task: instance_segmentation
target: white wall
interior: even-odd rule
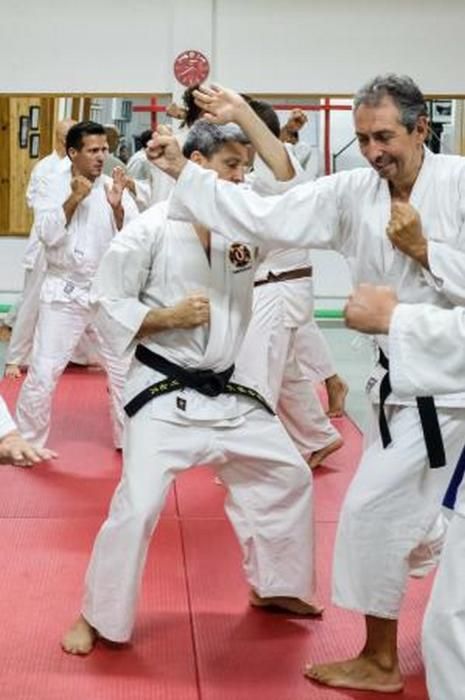
[[[134,0],[128,4],[111,0],[82,0],[77,4],[68,0],[42,0],[31,5],[30,0],[0,0],[1,21],[0,30],[0,92],[103,92],[107,93],[170,92],[175,85],[172,73],[172,61],[180,51],[191,48],[203,50],[212,61],[212,78],[243,90],[280,93],[351,94],[365,79],[378,72],[388,70],[410,73],[427,93],[463,93],[465,3],[461,0],[351,0],[205,0]]]
[[[176,98],[182,90],[173,77],[172,64],[177,54],[186,49],[201,49],[210,60],[212,69],[210,78],[241,91],[284,94],[349,95],[374,74],[388,70],[411,74],[428,94],[463,94],[465,2],[460,0],[349,0],[201,0],[133,0],[129,4],[112,0],[40,0],[32,5],[29,0],[0,0],[0,93],[68,93],[77,92],[114,94],[173,93]],[[348,275],[343,263],[333,254],[318,253],[317,293],[343,295],[348,289]],[[0,239],[0,289],[19,289],[23,272],[18,263],[25,242],[19,239]],[[342,123],[343,117],[334,112],[331,118],[336,134],[348,129]],[[358,158],[355,150],[347,154],[339,167],[346,167]]]

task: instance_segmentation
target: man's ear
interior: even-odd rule
[[[71,161],[72,160],[73,160],[77,152],[77,151],[74,147],[70,147],[67,151],[67,155]]]
[[[203,166],[206,160],[205,157],[200,151],[196,150],[191,153],[190,158],[193,162],[201,166]]]
[[[423,141],[428,137],[429,129],[429,119],[423,115],[418,117],[416,125],[416,131]]]

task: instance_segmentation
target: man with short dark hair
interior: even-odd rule
[[[312,602],[314,591],[311,484],[309,471],[276,416],[272,414],[255,386],[245,383],[233,366],[250,317],[254,275],[260,251],[238,237],[229,245],[211,229],[168,219],[168,201],[151,207],[116,238],[102,261],[92,292],[97,305],[97,325],[117,353],[124,353],[138,342],[126,385],[128,419],[125,431],[123,477],[112,500],[109,514],[97,537],[88,571],[81,615],[63,639],[63,650],[75,654],[89,654],[99,636],[122,643],[131,637],[139,587],[148,546],[173,478],[179,473],[199,463],[212,465],[228,490],[226,509],[243,551],[245,574],[251,588],[251,603],[257,607],[278,606],[297,614],[319,616],[322,610]],[[187,136],[184,146],[185,157],[233,184],[241,183],[248,160],[247,139],[235,124],[219,127],[198,121]]]
[[[19,395],[16,411],[16,418],[21,434],[36,447],[44,447],[49,433],[52,396],[57,382],[85,330],[92,335],[108,375],[112,415],[114,444],[118,449],[121,445],[123,414],[121,394],[127,363],[115,357],[93,326],[89,306],[89,290],[99,263],[111,241],[121,228],[138,213],[130,195],[124,191],[125,177],[121,170],[115,169],[113,179],[101,174],[108,147],[104,128],[95,122],[81,122],[71,127],[66,138],[66,150],[71,162],[71,169],[44,181],[35,203],[35,211],[37,234],[45,249],[47,269],[41,289],[39,319],[35,330],[32,356],[28,373]]]
[[[355,169],[300,185],[280,197],[264,198],[229,186],[184,160],[174,141],[160,135],[152,145],[152,159],[166,172],[179,179],[170,206],[171,217],[214,224],[225,237],[241,234],[251,243],[337,249],[347,258],[355,281],[393,285],[400,299],[411,303],[427,302],[446,309],[465,300],[465,159],[433,154],[423,146],[429,129],[424,95],[408,76],[378,76],[357,94],[354,103],[354,123],[361,151],[372,167]],[[379,360],[367,387],[377,415],[358,469],[343,504],[335,547],[333,600],[339,605],[365,614],[366,642],[358,657],[332,664],[309,667],[306,674],[313,680],[331,686],[397,693],[403,686],[397,655],[397,621],[408,576],[427,572],[439,553],[445,529],[439,513],[442,497],[463,444],[463,425],[465,418],[465,396],[461,394],[407,399],[390,393],[386,339],[378,336]],[[229,119],[250,124],[254,117],[245,103]],[[254,142],[263,144],[269,138],[256,118]],[[208,101],[216,98],[208,95],[203,106],[208,113]],[[275,157],[271,148],[264,160]]]

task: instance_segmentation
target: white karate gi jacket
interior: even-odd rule
[[[65,173],[71,169],[71,162],[67,156],[61,158],[55,150],[52,153],[39,161],[34,167],[32,171],[26,192],[26,200],[29,208],[34,208],[41,198],[42,189],[49,178],[57,174]],[[41,244],[38,237],[35,223],[33,223],[23,259],[23,266],[28,270],[32,270],[34,267],[41,248]]]
[[[167,219],[168,201],[152,207],[129,225],[113,241],[102,262],[92,287],[91,300],[95,305],[97,326],[116,354],[122,354],[139,342],[179,366],[191,369],[211,369],[217,372],[224,371],[234,363],[251,315],[253,284],[259,253],[257,248],[243,243],[243,237],[231,235],[231,242],[212,231],[210,264],[192,225]],[[254,401],[239,396],[222,394],[212,399],[188,388],[183,391],[159,396],[152,401],[154,414],[162,419],[178,423],[202,421],[213,421],[217,424],[239,417],[256,405]],[[188,329],[174,329],[156,333],[139,341],[135,337],[147,313],[153,308],[171,307],[194,291],[203,291],[210,299],[210,325]],[[126,400],[130,400],[147,386],[166,377],[133,359],[126,388]],[[234,373],[232,380],[258,390],[249,380]],[[177,398],[181,393],[184,400],[179,408]]]
[[[360,168],[343,172],[295,187],[280,197],[259,197],[253,192],[236,189],[225,182],[218,181],[214,172],[200,169],[192,162],[187,164],[178,181],[170,205],[170,216],[177,219],[196,220],[207,226],[215,225],[216,229],[228,238],[231,230],[253,243],[264,241],[271,246],[329,248],[341,252],[348,261],[355,284],[362,282],[389,285],[395,289],[400,300],[411,303],[426,302],[445,309],[465,302],[465,159],[457,156],[434,155],[426,149],[424,161],[409,200],[421,216],[424,234],[428,239],[428,254],[431,273],[393,247],[385,232],[390,218],[391,199],[388,184],[372,168]],[[465,406],[465,393],[440,394],[436,399],[437,406]],[[370,396],[375,403],[378,399],[379,382],[385,372],[378,364],[370,385]],[[401,405],[414,405],[414,399],[391,394],[386,403]],[[379,336],[377,340],[387,356],[389,352],[386,336]]]
[[[88,196],[81,201],[67,226],[63,206],[70,193],[71,170],[47,180],[43,186],[35,206],[37,232],[40,240],[45,246],[47,262],[47,271],[41,291],[41,301],[50,303],[58,301],[64,303],[75,301],[87,309],[90,286],[98,266],[114,235],[118,233],[111,207],[106,199],[105,184],[111,188],[112,179],[104,175],[96,179]],[[124,224],[128,223],[138,215],[137,207],[128,193],[123,191]]]
[[[284,193],[304,180],[305,176],[304,172],[293,152],[292,148],[287,145],[288,154],[295,172],[295,177],[288,181],[278,181],[264,161],[257,155],[254,161],[254,171],[247,179],[247,184],[258,194],[262,196],[271,196]],[[256,281],[266,279],[270,272],[277,274],[287,271],[311,266],[311,252],[303,248],[272,248],[257,268]],[[311,282],[302,289],[295,285],[282,285],[280,292],[285,303],[286,315],[290,326],[294,327],[301,325],[313,317]]]
[[[426,304],[417,305],[399,304],[394,311],[389,334],[390,369],[391,383],[395,392],[400,396],[413,395],[424,395],[443,392],[461,392],[465,390],[465,309],[460,307],[449,310],[440,309]]]

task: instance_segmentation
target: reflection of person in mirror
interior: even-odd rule
[[[117,127],[112,124],[105,124],[104,127],[107,139],[108,147],[108,153],[105,160],[103,172],[106,175],[111,176],[115,167],[121,168],[124,171],[126,171],[126,164],[117,156],[117,152],[120,140],[120,133]]]
[[[432,153],[423,145],[428,134],[427,104],[420,90],[410,78],[389,75],[377,77],[355,95],[354,122],[360,148],[371,167],[354,169],[302,184],[271,200],[229,185],[184,160],[175,142],[168,137],[158,137],[153,145],[161,151],[155,162],[178,181],[169,207],[171,216],[214,225],[226,237],[242,235],[253,245],[266,241],[281,245],[336,249],[346,257],[355,281],[393,285],[402,301],[448,307],[465,302],[465,159]],[[335,546],[333,577],[333,599],[338,605],[364,614],[367,639],[361,651],[353,658],[336,663],[308,666],[306,673],[310,679],[326,685],[397,693],[403,686],[397,651],[397,623],[408,575],[423,575],[435,565],[446,529],[440,503],[463,445],[463,426],[465,418],[465,394],[443,395],[425,401],[389,394],[386,376],[389,348],[385,338],[378,335],[379,359],[368,385],[374,408],[374,420],[357,472],[343,503]],[[243,106],[237,120],[252,119]],[[431,421],[435,428],[433,434],[426,425]]]
[[[71,163],[71,168],[44,181],[34,204],[37,233],[45,249],[47,269],[40,293],[40,307],[29,370],[18,397],[16,418],[21,434],[36,447],[44,447],[49,433],[52,396],[57,382],[86,329],[90,333],[109,376],[109,389],[115,447],[120,447],[123,420],[122,387],[127,366],[126,360],[115,357],[107,344],[93,327],[89,305],[89,290],[100,260],[114,237],[125,223],[138,214],[130,195],[125,190],[125,173],[116,168],[112,179],[102,174],[105,157],[108,148],[104,128],[93,122],[80,122],[69,129],[66,139],[66,151]]]
[[[117,351],[123,352],[139,341],[126,385],[128,419],[125,432],[123,477],[111,502],[109,515],[97,537],[88,571],[81,615],[62,641],[65,652],[87,655],[100,636],[115,642],[127,642],[133,629],[138,592],[149,542],[175,475],[199,463],[212,465],[229,491],[225,509],[242,548],[245,575],[250,587],[251,604],[260,607],[278,606],[299,615],[319,616],[322,610],[312,602],[314,592],[311,484],[310,472],[280,423],[253,385],[246,385],[233,366],[251,314],[254,275],[259,251],[237,238],[231,246],[212,229],[169,219],[167,202],[153,206],[115,238],[100,267],[92,292],[97,305],[97,323]],[[248,160],[247,139],[236,125],[215,126],[199,120],[185,139],[184,153],[192,162],[236,186],[242,181]]]
[[[303,168],[306,169],[312,155],[312,150],[311,146],[300,139],[300,135],[302,130],[308,122],[308,118],[304,111],[300,108],[296,108],[291,111],[285,124],[281,127],[280,136],[281,141],[291,144],[294,154]]]
[[[25,275],[23,292],[13,308],[7,315],[4,324],[12,329],[6,356],[5,377],[18,378],[22,375],[19,367],[27,365],[32,347],[33,336],[38,314],[38,302],[40,290],[45,272],[45,256],[34,224],[33,224],[23,260]],[[65,141],[69,128],[76,122],[70,118],[57,122],[55,133],[55,148],[53,152],[39,161],[32,170],[26,192],[26,200],[29,208],[33,209],[41,184],[45,179],[53,174],[66,171],[70,166],[70,162],[66,155]]]
[[[152,130],[142,132],[140,139],[143,147],[129,161],[127,172],[130,179],[129,188],[134,197],[140,211],[144,211],[152,205],[166,200],[169,196],[174,187],[175,181],[147,160],[147,144],[152,135]],[[167,107],[167,115],[181,122],[176,130],[176,135],[181,146],[188,130],[200,117],[202,113],[201,109],[196,105],[193,95],[198,86],[197,84],[183,91],[182,100],[182,106],[173,103]],[[161,125],[164,129],[167,125]]]

